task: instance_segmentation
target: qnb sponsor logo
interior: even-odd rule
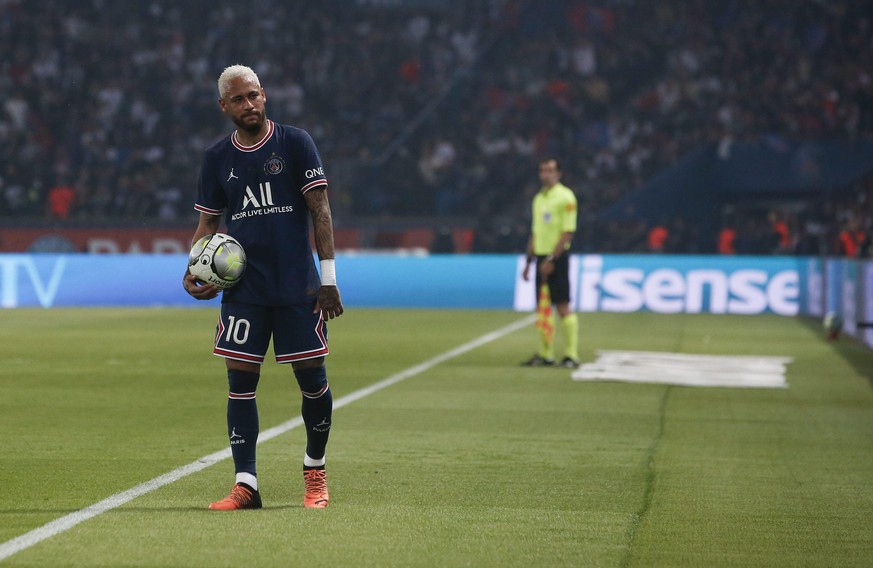
[[[767,271],[758,269],[741,269],[730,271],[715,269],[693,269],[682,271],[671,268],[660,268],[648,271],[638,268],[616,268],[604,270],[602,258],[594,256],[584,258],[578,280],[581,311],[601,311],[630,312],[645,310],[661,313],[705,313],[758,314],[770,311],[780,315],[793,316],[799,313],[799,277],[796,270],[784,270],[770,275]]]
[[[304,176],[305,174],[306,179],[312,179],[318,176],[324,176],[323,167],[318,167],[320,168],[316,168],[310,169],[305,171]]]

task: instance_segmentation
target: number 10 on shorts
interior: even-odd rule
[[[242,318],[238,319],[234,316],[230,315],[228,318],[228,323],[225,335],[225,341],[241,345],[245,344],[249,336],[250,324],[248,320]]]

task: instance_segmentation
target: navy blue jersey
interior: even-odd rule
[[[246,273],[237,285],[223,292],[223,300],[261,305],[291,305],[311,302],[317,295],[320,285],[310,244],[310,213],[303,196],[308,190],[324,190],[327,184],[320,155],[310,135],[305,130],[268,121],[268,134],[254,146],[244,146],[238,142],[235,132],[208,148],[201,167],[195,210],[216,216],[224,214],[227,233],[239,241],[245,250],[247,261]]]

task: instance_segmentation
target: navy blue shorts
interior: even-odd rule
[[[272,337],[275,356],[277,363],[288,363],[323,356],[329,354],[327,326],[320,313],[312,314],[315,303],[289,306],[263,306],[225,301],[221,306],[213,353],[220,357],[259,364],[263,363]]]

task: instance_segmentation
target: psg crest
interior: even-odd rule
[[[275,154],[265,162],[264,169],[267,174],[274,175],[280,174],[285,169],[285,165],[284,160],[280,157]]]

